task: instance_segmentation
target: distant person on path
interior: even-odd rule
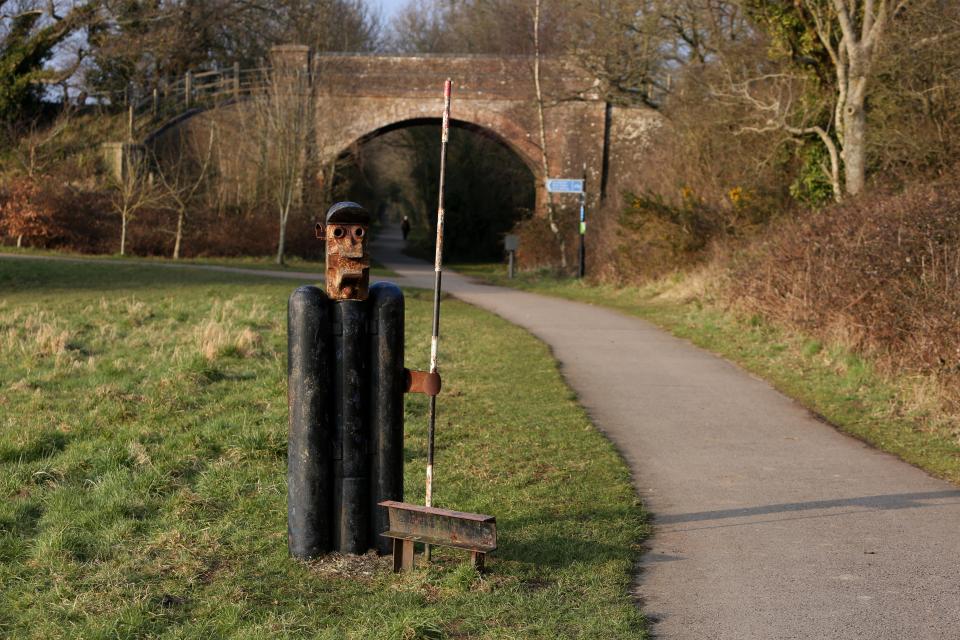
[[[401,226],[401,230],[404,240],[406,240],[411,229],[411,225],[407,216],[404,216],[400,226]]]

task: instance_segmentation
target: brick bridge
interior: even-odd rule
[[[538,211],[544,211],[545,196],[532,57],[440,55],[398,56],[343,54],[313,55],[306,46],[286,45],[272,50],[272,69],[299,70],[311,79],[310,94],[314,105],[315,123],[310,138],[316,146],[309,154],[313,163],[308,181],[322,188],[331,179],[336,159],[356,144],[404,126],[438,121],[442,110],[442,81],[449,76],[454,80],[452,125],[480,131],[501,141],[520,157],[536,178]],[[544,58],[541,71],[550,177],[579,177],[586,170],[589,197],[595,202],[603,197],[614,176],[642,159],[643,149],[659,122],[654,111],[610,105],[599,97],[597,81],[568,59]],[[186,132],[198,149],[212,126],[219,130],[216,158],[220,179],[240,184],[250,177],[246,149],[251,144],[249,102],[241,99],[213,109],[190,111],[148,138],[154,148],[181,151]]]

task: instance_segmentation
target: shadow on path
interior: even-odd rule
[[[669,515],[654,518],[656,524],[661,525],[707,521],[783,513],[850,507],[862,507],[867,510],[890,510],[909,509],[942,506],[946,504],[956,504],[956,502],[927,502],[945,498],[960,498],[960,490],[948,490],[929,492],[879,495],[838,499],[776,504],[762,506]]]

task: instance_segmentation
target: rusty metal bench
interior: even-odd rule
[[[471,551],[471,563],[479,571],[483,571],[486,554],[497,549],[495,516],[461,512],[393,501],[382,501],[379,505],[388,508],[389,530],[380,535],[393,539],[393,550],[394,572],[412,570],[414,562],[414,543],[419,542],[426,544],[464,549]]]

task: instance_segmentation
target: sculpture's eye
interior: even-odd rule
[[[364,234],[364,231],[362,227],[356,227],[354,231],[354,236],[357,238],[362,238]]]
[[[344,233],[344,232],[343,228],[339,227],[335,227],[332,233],[335,238],[339,238],[343,237]]]

